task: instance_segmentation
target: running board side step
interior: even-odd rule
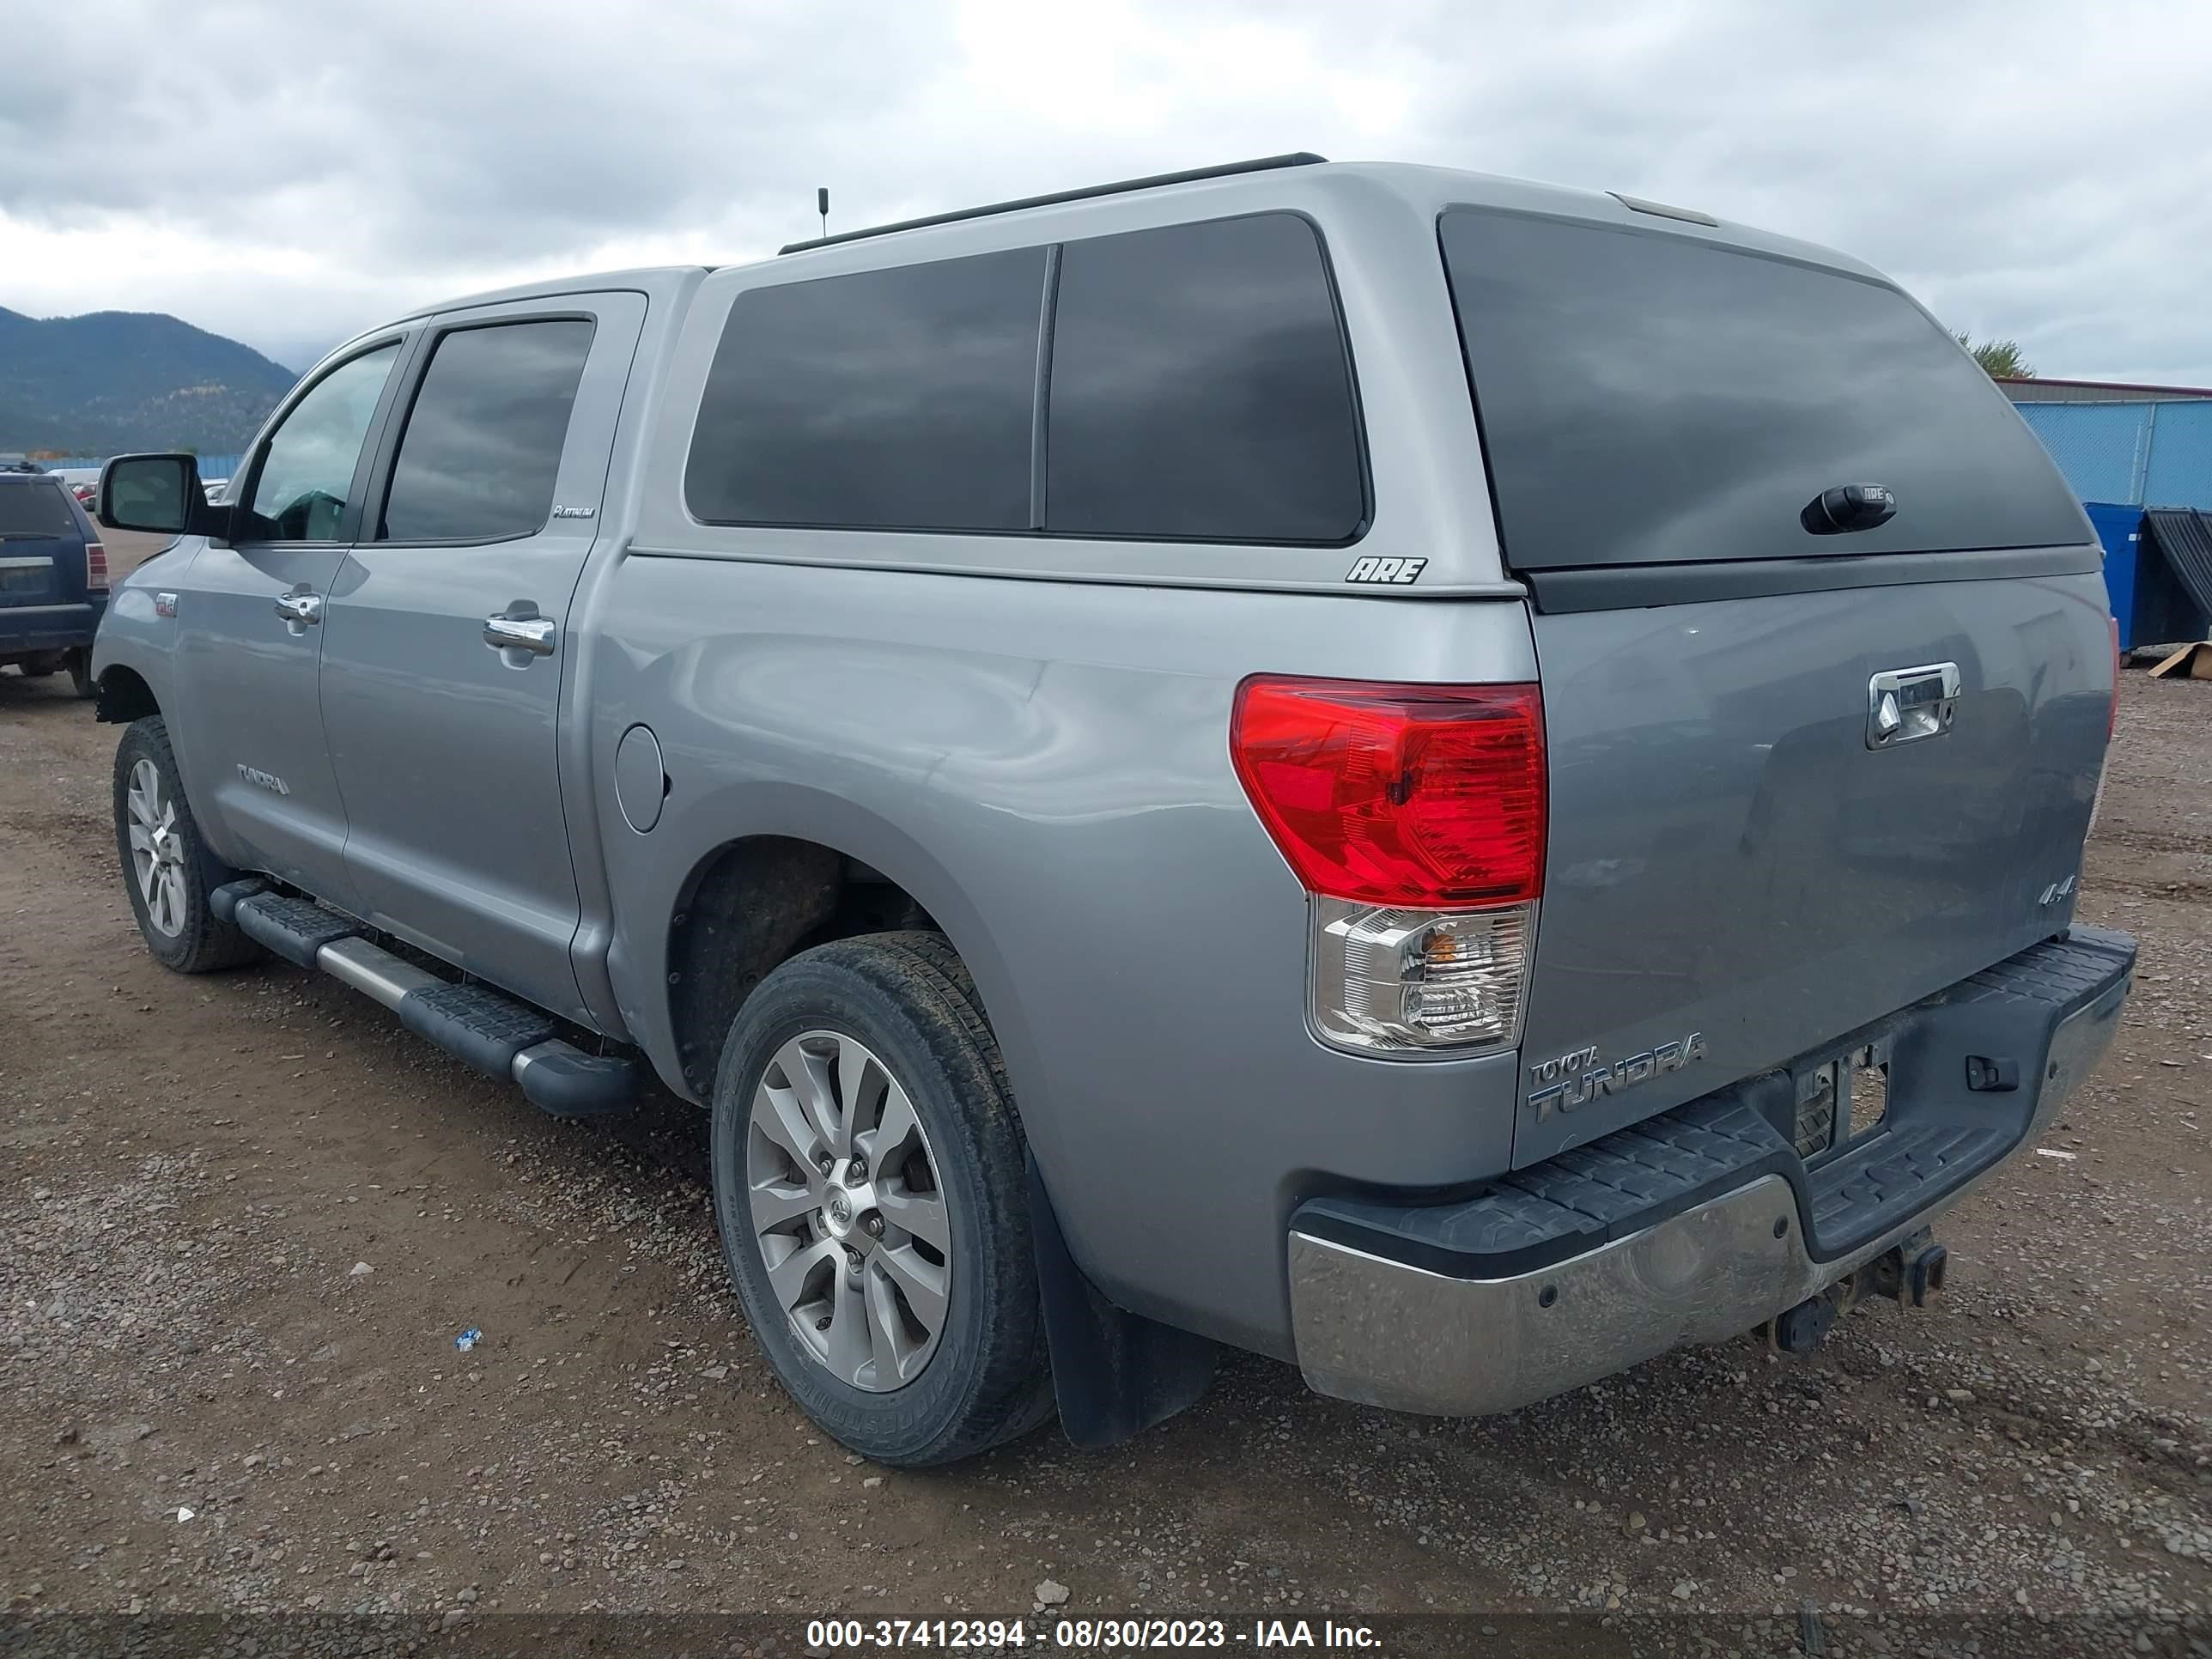
[[[362,923],[303,899],[268,891],[258,880],[230,884],[210,895],[211,909],[276,954],[299,965],[317,968],[396,1012],[404,1025],[491,1078],[516,1082],[533,1104],[555,1117],[585,1117],[626,1111],[637,1088],[636,1067],[627,1058],[591,1055],[557,1036],[558,1024],[550,1016],[477,984],[457,984],[441,978],[366,939]]]

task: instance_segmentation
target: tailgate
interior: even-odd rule
[[[1529,584],[1550,761],[1550,845],[1522,1037],[1517,1166],[1807,1054],[2065,928],[2107,735],[2113,662],[2104,592],[2087,522],[2046,457],[2000,392],[1923,309],[1875,274],[1797,245],[1608,206],[1586,220],[1449,208],[1439,224],[1507,563]]]
[[[2112,664],[2100,577],[2082,575],[1929,584],[1535,617],[1551,767],[1550,854],[1523,1038],[1522,1101],[1514,1161],[1521,1165],[1796,1056],[1944,988],[2066,927],[2105,745]],[[1877,675],[1954,665],[1959,687],[1948,726],[1896,745],[1869,746],[1879,721]],[[1595,1060],[1541,1111],[1526,1109],[1533,1066],[1595,1048]],[[1635,1061],[1672,1045],[1691,1059],[1674,1070]]]

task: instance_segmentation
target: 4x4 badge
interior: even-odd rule
[[[1344,580],[1348,583],[1401,585],[1409,585],[1418,580],[1428,561],[1424,557],[1408,557],[1364,556],[1357,560]]]

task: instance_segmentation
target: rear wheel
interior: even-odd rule
[[[208,903],[209,892],[240,874],[218,861],[205,846],[185,796],[162,719],[155,715],[131,723],[118,744],[114,768],[113,805],[118,857],[141,934],[155,959],[176,972],[198,973],[235,966],[259,958],[261,949],[233,925],[216,919]]]
[[[726,1257],[755,1334],[780,1380],[810,1416],[841,1443],[886,1464],[920,1466],[954,1462],[1028,1431],[1050,1413],[1052,1401],[1027,1211],[1025,1150],[990,1031],[949,948],[932,935],[892,934],[838,942],[805,952],[775,970],[745,1002],[724,1049],[714,1103],[713,1168],[716,1208]]]

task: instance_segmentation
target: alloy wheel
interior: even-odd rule
[[[927,1138],[907,1092],[877,1054],[850,1036],[824,1030],[805,1032],[781,1045],[764,1070],[750,1105],[744,1176],[750,1218],[769,1285],[802,1348],[840,1381],[866,1392],[887,1392],[915,1381],[935,1352],[946,1322],[953,1264],[948,1210]]]
[[[126,800],[128,837],[133,872],[150,925],[165,937],[178,937],[184,930],[185,912],[185,853],[182,832],[178,823],[176,800],[164,791],[160,770],[150,759],[140,759],[133,765]]]

